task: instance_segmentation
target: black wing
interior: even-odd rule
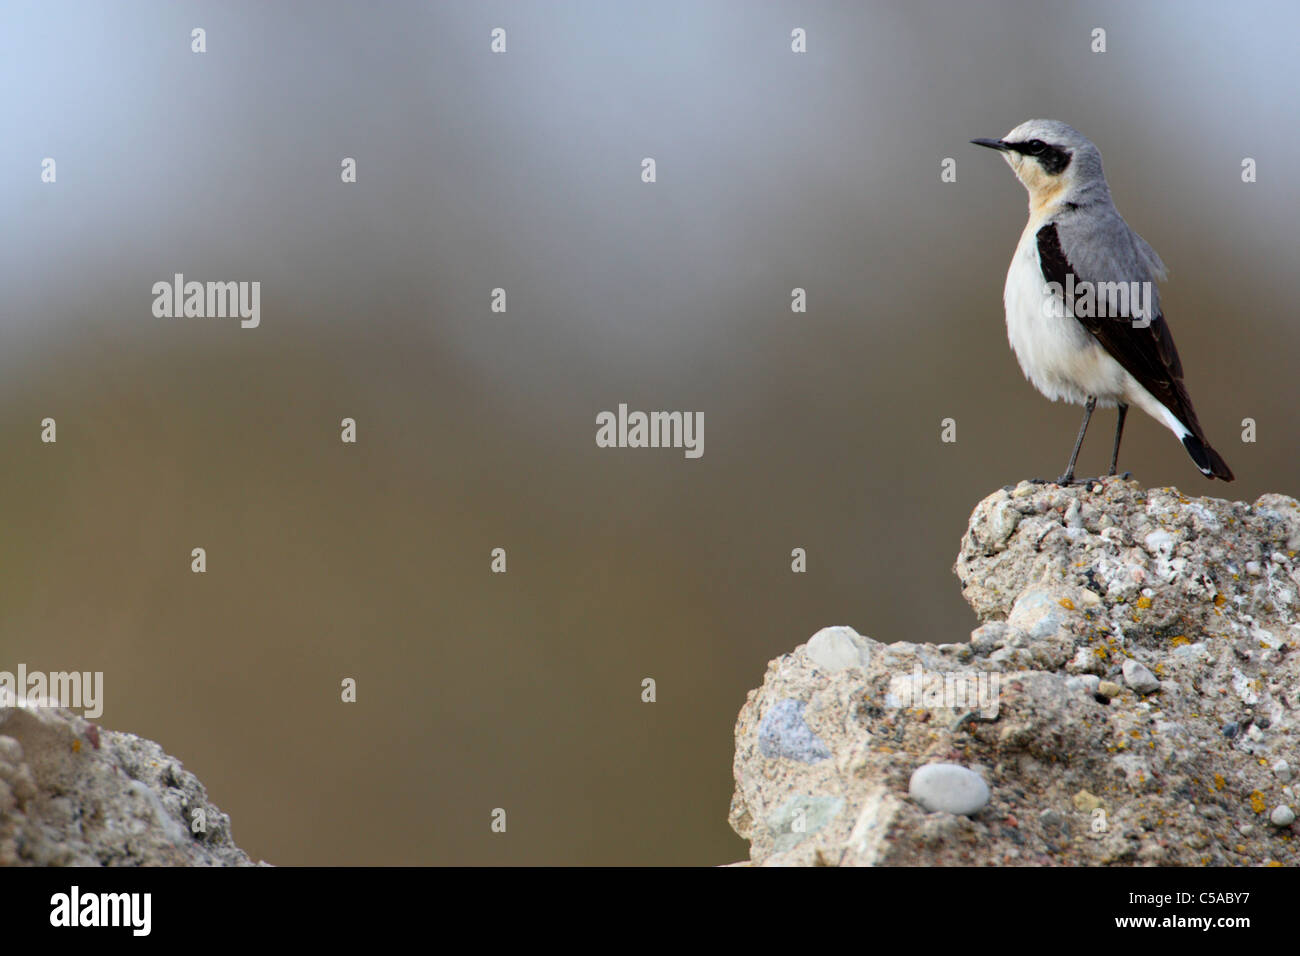
[[[1148,323],[1134,324],[1135,305],[1130,301],[1127,315],[1074,316],[1103,348],[1192,433],[1181,437],[1182,443],[1201,471],[1208,476],[1233,481],[1233,472],[1206,440],[1183,381],[1183,369],[1170,330],[1158,306],[1158,298],[1152,290],[1151,300],[1155,314]],[[1042,273],[1046,281],[1058,283],[1063,292],[1070,287],[1066,276],[1073,275],[1075,285],[1084,281],[1095,283],[1113,281],[1153,281],[1146,254],[1159,266],[1158,258],[1128,229],[1117,215],[1102,225],[1104,243],[1074,244],[1081,250],[1095,247],[1093,263],[1072,263],[1063,249],[1057,223],[1048,223],[1036,233]],[[1128,243],[1129,262],[1140,261],[1142,276],[1111,274],[1123,271],[1115,258],[1119,244]]]
[[[1170,331],[1162,313],[1157,312],[1146,327],[1135,327],[1132,302],[1126,315],[1075,317],[1110,355],[1194,434],[1203,439],[1201,429],[1182,379],[1183,369]],[[1056,223],[1049,223],[1041,228],[1036,235],[1041,267],[1045,281],[1058,283],[1063,290],[1068,286],[1066,275],[1073,274],[1075,286],[1084,281],[1095,283],[1114,280],[1110,277],[1082,274],[1068,259],[1062,248]]]

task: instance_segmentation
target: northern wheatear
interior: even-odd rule
[[[1165,278],[1165,267],[1153,249],[1127,225],[1113,204],[1103,172],[1099,150],[1079,132],[1059,121],[1029,120],[999,139],[975,139],[970,142],[1000,151],[1029,193],[1029,218],[1007,274],[1004,296],[1009,339],[1024,374],[1045,397],[1084,405],[1084,418],[1065,473],[1057,481],[1063,485],[1073,481],[1075,463],[1095,406],[1118,406],[1118,420],[1109,475],[1115,475],[1124,421],[1130,402],[1172,430],[1206,477],[1233,480],[1231,469],[1208,443],[1183,382],[1182,366],[1155,290],[1155,280]]]

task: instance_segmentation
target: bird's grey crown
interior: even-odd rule
[[[1007,142],[1025,142],[1036,138],[1049,145],[1061,147],[1073,150],[1089,148],[1096,152],[1096,148],[1086,137],[1069,125],[1056,120],[1032,119],[1021,124],[1007,134],[1004,138]]]
[[[1005,142],[1022,143],[1037,139],[1048,145],[1067,151],[1070,155],[1077,192],[1084,194],[1089,200],[1102,197],[1089,195],[1089,186],[1106,196],[1104,175],[1100,152],[1094,144],[1081,133],[1067,124],[1056,120],[1034,119],[1020,124],[1003,137]]]

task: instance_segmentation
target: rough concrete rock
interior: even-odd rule
[[[106,731],[64,709],[16,705],[6,690],[0,689],[0,866],[114,866],[159,865],[247,866],[253,863],[232,841],[229,817],[209,802],[202,783],[154,743],[130,734]],[[195,809],[202,811],[204,830],[196,833],[191,829]]]
[[[955,569],[980,624],[965,643],[883,645],[846,628],[829,629],[769,664],[762,687],[750,693],[737,722],[731,824],[751,845],[751,861],[763,865],[1300,865],[1294,814],[1300,800],[1291,779],[1300,743],[1300,503],[1278,494],[1250,503],[1184,496],[1175,489],[1144,489],[1133,482],[1109,479],[1084,487],[1022,484],[984,499],[972,514]],[[990,786],[990,800],[970,816],[926,811],[908,792],[913,773],[929,763],[965,766]]]

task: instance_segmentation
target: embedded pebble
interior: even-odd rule
[[[1066,679],[1066,688],[1071,691],[1082,692],[1090,696],[1097,693],[1100,682],[1100,678],[1096,675],[1090,674],[1081,674],[1072,676]]]
[[[1132,659],[1126,659],[1122,666],[1122,671],[1126,684],[1136,692],[1140,694],[1149,694],[1159,689],[1161,683],[1148,668],[1139,661]]]
[[[774,704],[760,722],[758,733],[760,751],[765,757],[776,758],[782,757],[812,763],[829,758],[831,754],[825,743],[813,733],[804,720],[805,702],[787,697]]]
[[[863,667],[870,662],[870,645],[853,628],[845,626],[825,627],[810,638],[806,646],[806,653],[822,670],[833,672],[849,667]]]
[[[1002,644],[1011,630],[1005,622],[995,621],[985,623],[971,632],[970,641],[975,652],[982,655],[986,655]]]
[[[1270,815],[1270,822],[1275,826],[1281,828],[1289,827],[1295,821],[1295,813],[1291,808],[1285,805],[1279,805],[1274,809]]]
[[[1022,517],[1019,511],[1008,501],[1004,501],[994,508],[990,518],[989,527],[990,544],[991,550],[996,551],[1005,548],[1007,540],[1016,529]]]
[[[1286,760],[1282,759],[1277,761],[1272,768],[1273,773],[1278,780],[1284,783],[1288,782],[1291,778],[1292,774],[1290,766]]]
[[[1104,805],[1102,800],[1098,797],[1085,789],[1078,792],[1073,796],[1072,800],[1073,804],[1078,811],[1085,813],[1090,813]]]
[[[909,787],[909,796],[930,812],[972,815],[988,804],[990,797],[990,790],[981,776],[968,768],[953,764],[935,763],[916,768],[911,777]]]
[[[1097,689],[1098,693],[1108,698],[1115,698],[1122,692],[1123,688],[1118,684],[1112,681],[1104,680],[1099,682]]]

